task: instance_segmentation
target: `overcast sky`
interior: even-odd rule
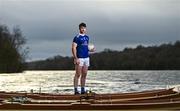
[[[88,33],[87,33],[90,37],[90,41],[95,45],[98,52],[106,48],[117,50],[121,50],[127,47],[135,47],[140,44],[145,45],[158,45],[162,43],[175,42],[176,40],[180,40],[180,0],[0,0],[0,24],[6,24],[11,28],[14,26],[19,25],[27,39],[27,45],[30,49],[30,54],[29,52],[30,60],[36,60],[43,59],[57,55],[67,56],[71,56],[71,45],[73,37],[78,33],[78,25],[81,21],[87,23]]]

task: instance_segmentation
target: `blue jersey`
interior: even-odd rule
[[[78,34],[78,35],[74,37],[73,42],[77,44],[77,49],[76,47],[77,51],[77,57],[80,58],[85,58],[89,57],[89,52],[88,48],[89,38],[87,35]]]

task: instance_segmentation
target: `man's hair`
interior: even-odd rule
[[[80,23],[79,25],[79,29],[82,27],[86,27],[86,24],[84,23]]]

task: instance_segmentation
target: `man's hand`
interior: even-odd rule
[[[74,58],[74,64],[75,64],[79,65],[80,63],[79,59],[78,58]]]
[[[93,49],[89,50],[91,52],[95,52],[95,46]]]

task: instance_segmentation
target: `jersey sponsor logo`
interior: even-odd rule
[[[83,41],[85,42],[81,45],[88,45],[87,41]]]
[[[82,37],[84,38],[80,38],[81,42],[81,45],[88,45],[88,38],[86,37]]]

